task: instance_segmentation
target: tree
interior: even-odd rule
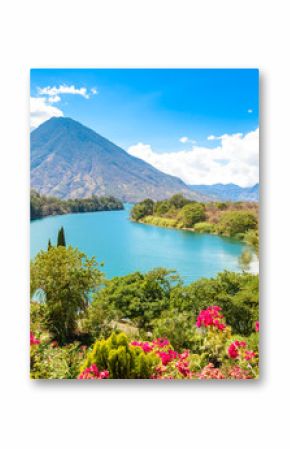
[[[131,217],[132,219],[137,221],[143,218],[148,215],[152,215],[153,213],[154,205],[154,201],[150,199],[145,199],[145,200],[135,205],[134,206],[131,211]]]
[[[77,321],[81,312],[86,310],[90,296],[100,284],[102,280],[102,274],[99,270],[94,257],[90,259],[78,250],[71,247],[57,246],[59,247],[52,247],[48,252],[41,251],[31,263],[31,296],[37,289],[41,288],[45,294],[46,316],[47,328],[60,343],[64,343],[73,336],[77,326]]]
[[[66,245],[64,229],[62,226],[58,232],[57,241],[57,246],[63,246],[65,247]]]
[[[50,250],[52,246],[51,241],[49,238],[48,243],[48,250]]]
[[[247,271],[249,268],[253,258],[252,253],[248,250],[244,250],[240,256],[239,259],[239,264],[243,271]]]
[[[190,201],[181,194],[174,194],[169,200],[169,201],[176,209],[180,209],[181,208],[190,202]]]
[[[190,203],[186,205],[185,205],[180,212],[180,216],[182,223],[183,226],[189,228],[195,225],[196,223],[201,222],[205,220],[205,208],[203,204],[199,203]]]
[[[145,274],[137,272],[121,277],[116,277],[106,283],[106,287],[97,292],[89,309],[89,317],[91,322],[99,326],[99,318],[104,311],[116,320],[124,319],[124,318],[132,320],[139,328],[143,328],[147,330],[151,329],[150,324],[152,319],[159,317],[161,312],[169,307],[170,292],[177,276],[170,276],[170,272],[165,269],[159,268]]]
[[[252,213],[247,211],[229,211],[224,213],[223,214],[219,222],[218,227],[219,232],[225,235],[233,236],[237,234],[242,234],[252,229],[256,229],[258,221],[256,216]]]

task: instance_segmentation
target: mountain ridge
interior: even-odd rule
[[[179,178],[165,174],[144,161],[129,154],[121,148],[89,128],[70,118],[60,117],[53,117],[31,132],[31,187],[40,193],[46,195],[52,195],[63,199],[74,198],[85,198],[94,195],[113,195],[123,201],[139,201],[147,197],[157,200],[166,198],[176,193],[181,193],[190,198],[201,201],[209,199],[204,195],[193,191]]]
[[[250,201],[259,202],[259,182],[250,187],[241,187],[236,184],[231,183],[227,184],[218,183],[211,185],[189,185],[193,190],[202,194],[210,196],[214,199],[226,201]]]

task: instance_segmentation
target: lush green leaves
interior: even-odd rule
[[[93,364],[97,366],[99,370],[108,370],[112,379],[144,379],[149,378],[152,373],[154,365],[157,365],[158,361],[157,357],[153,354],[145,354],[141,348],[130,345],[128,338],[124,333],[118,334],[113,333],[107,340],[97,340],[81,368],[81,371]]]
[[[91,212],[107,210],[119,210],[123,209],[123,205],[120,201],[113,197],[102,197],[92,196],[92,198],[63,200],[55,197],[49,197],[41,195],[34,190],[31,190],[30,199],[30,213],[31,219],[39,218],[50,215],[60,215],[70,213]]]
[[[102,275],[94,258],[90,259],[78,250],[71,247],[58,246],[50,248],[47,252],[41,251],[31,263],[31,296],[38,289],[42,289],[45,294],[45,303],[47,307],[47,323],[49,331],[61,342],[71,338],[76,328],[76,321],[81,312],[85,310],[88,304],[89,294],[96,290],[102,279]]]

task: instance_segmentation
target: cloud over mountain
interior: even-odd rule
[[[242,187],[246,187],[251,186],[257,183],[259,178],[259,128],[244,135],[240,133],[232,134],[225,134],[219,137],[210,136],[209,140],[218,140],[218,145],[213,148],[204,147],[193,145],[191,150],[186,150],[173,152],[157,153],[149,144],[139,143],[128,148],[128,153],[149,163],[158,169],[168,174],[179,177],[187,184],[201,184],[234,183]]]

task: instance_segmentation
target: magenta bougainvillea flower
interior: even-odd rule
[[[32,332],[30,332],[30,345],[36,345],[40,344],[40,340],[38,339],[36,339],[36,338]]]
[[[103,371],[99,371],[96,365],[94,364],[92,364],[92,365],[84,370],[78,377],[78,379],[82,380],[87,379],[105,379],[109,378],[109,371],[107,370]]]
[[[209,306],[207,309],[201,310],[197,318],[196,325],[198,327],[207,327],[211,326],[215,327],[219,330],[223,331],[226,327],[226,326],[221,320],[225,317],[220,313],[222,309],[218,306]]]

